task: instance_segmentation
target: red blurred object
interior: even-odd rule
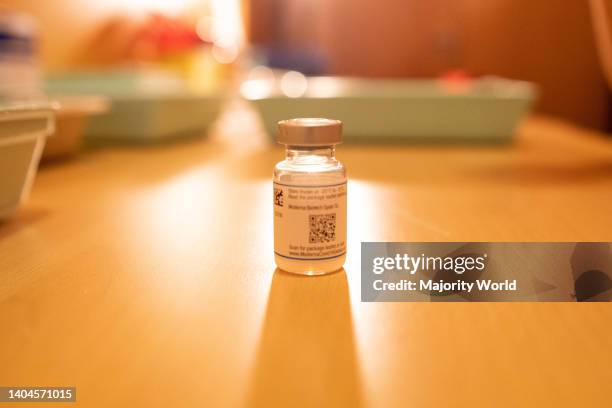
[[[459,69],[455,69],[444,72],[441,76],[440,74],[440,79],[444,81],[459,82],[466,81],[470,81],[475,78],[469,73],[465,70]]]
[[[147,50],[147,54],[153,53],[157,57],[161,57],[190,50],[198,46],[207,43],[197,35],[195,28],[177,19],[172,18],[159,14],[151,14],[142,25],[134,41],[133,50]]]
[[[178,19],[158,14],[150,14],[143,17],[133,17],[125,15],[118,15],[108,19],[84,46],[83,59],[85,63],[96,66],[114,65],[129,62],[150,62],[177,55],[185,54],[200,47],[210,45],[210,43],[201,39],[197,34],[196,27]]]
[[[472,89],[473,81],[474,77],[465,70],[457,69],[447,71],[439,76],[439,82],[440,86],[447,92],[451,94],[459,94],[468,92]]]

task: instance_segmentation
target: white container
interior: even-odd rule
[[[54,105],[26,105],[0,108],[0,220],[4,219],[11,215],[27,197],[32,186],[46,139],[54,130]]]
[[[590,2],[591,8],[592,23],[595,33],[595,37],[603,70],[607,80],[609,88],[612,90],[612,2],[604,0],[591,0]]]
[[[0,99],[16,101],[35,101],[42,96],[39,65],[38,60],[38,37],[36,23],[31,17],[25,14],[6,10],[0,10]]]

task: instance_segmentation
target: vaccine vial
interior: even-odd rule
[[[345,166],[335,158],[335,146],[342,142],[342,125],[341,121],[319,118],[298,118],[279,122],[278,143],[286,145],[286,158],[275,166],[273,179],[274,237],[275,262],[280,269],[292,273],[308,275],[319,275],[333,272],[342,268],[346,257],[346,246],[347,180]]]

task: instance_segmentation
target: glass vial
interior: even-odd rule
[[[333,272],[342,268],[346,257],[347,180],[345,167],[335,157],[335,146],[342,142],[342,122],[335,120],[316,118],[299,118],[279,122],[278,143],[286,145],[286,158],[275,166],[273,179],[274,237],[275,262],[280,269],[289,272],[307,275],[319,275]]]

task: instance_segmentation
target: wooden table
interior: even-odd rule
[[[612,375],[612,308],[611,304],[510,303],[360,303],[359,245],[361,241],[612,241],[612,144],[595,134],[558,121],[541,118],[528,120],[513,146],[468,147],[378,146],[341,146],[337,154],[349,168],[349,250],[345,271],[324,277],[306,278],[275,271],[272,246],[271,171],[283,152],[265,143],[245,116],[228,117],[211,138],[149,148],[117,148],[88,152],[76,160],[41,169],[30,200],[13,219],[0,226],[0,386],[77,386],[78,407],[348,406],[352,407],[459,406],[610,406]]]

